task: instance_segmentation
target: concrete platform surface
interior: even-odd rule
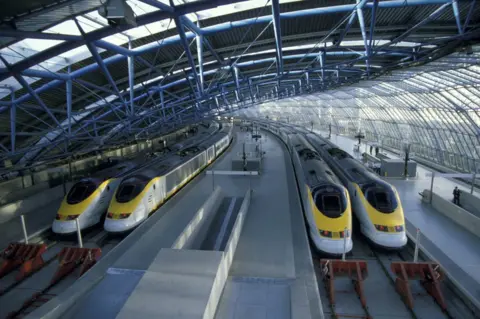
[[[290,159],[280,141],[268,133],[261,143],[266,155],[261,176],[202,175],[189,184],[155,213],[158,221],[118,259],[113,264],[105,277],[64,314],[63,318],[115,318],[131,291],[149,291],[151,297],[130,296],[139,302],[129,306],[127,301],[125,310],[129,318],[132,316],[143,317],[141,311],[157,311],[156,316],[163,318],[160,305],[165,305],[155,292],[156,287],[152,283],[168,276],[151,271],[150,266],[155,264],[155,258],[162,248],[169,248],[197,210],[218,184],[228,199],[238,198],[232,205],[232,200],[225,204],[227,212],[231,204],[234,211],[250,186],[253,190],[250,206],[234,257],[225,289],[220,299],[216,318],[224,318],[232,315],[236,318],[256,318],[256,314],[266,313],[267,318],[324,318],[321,306],[307,238]],[[207,170],[231,170],[231,161],[233,156],[242,149],[242,141],[249,138],[246,132],[236,133],[235,144]],[[267,289],[267,293],[262,295],[263,305],[254,305],[243,299],[232,299],[231,291],[241,289],[247,299],[260,289]],[[198,300],[196,296],[185,292],[185,303],[191,302],[195,305]],[[142,304],[143,300],[151,300],[154,305],[137,310],[137,306]],[[113,297],[105,292],[113,291],[112,287],[118,288],[118,296]],[[102,308],[98,316],[93,315],[95,308]],[[183,279],[171,275],[172,282]],[[150,279],[150,286],[142,286],[143,279],[147,284]],[[170,309],[178,309],[175,305],[169,304]],[[210,262],[215,263],[216,257],[212,256]],[[260,283],[251,281],[259,277]],[[124,284],[117,282],[124,280]]]
[[[213,251],[177,250],[171,249],[163,249],[159,253],[142,278],[116,318],[122,319],[155,317],[169,319],[192,318],[203,318],[204,314],[222,257],[222,253]]]
[[[406,220],[407,230],[415,236],[417,227],[421,232],[420,243],[446,270],[458,282],[480,303],[480,257],[480,239],[444,216],[433,210],[428,204],[422,203],[419,193],[426,189],[430,189],[431,178],[425,175],[433,171],[422,165],[417,165],[418,176],[409,180],[393,179],[385,179],[396,187],[400,195]],[[448,178],[436,177],[434,181],[434,192],[447,199],[451,198],[453,189],[456,186],[470,193],[468,186],[460,182]],[[354,139],[342,136],[332,135],[331,141],[346,151],[353,155],[353,145],[357,143]],[[398,156],[387,151],[381,150],[393,158]],[[480,196],[480,192],[474,191],[475,196]]]

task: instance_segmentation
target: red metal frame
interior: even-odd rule
[[[411,310],[414,306],[412,293],[408,281],[411,280],[419,280],[426,290],[431,295],[444,311],[446,311],[446,302],[440,287],[440,282],[444,279],[444,275],[440,268],[439,264],[434,262],[423,262],[419,263],[407,262],[391,262],[391,269],[396,276],[395,285],[398,293],[403,297],[404,301]]]
[[[3,262],[0,268],[0,278],[1,278],[20,267],[19,271],[15,278],[16,281],[20,281],[26,277],[31,273],[43,267],[44,261],[42,255],[47,249],[47,245],[45,244],[10,243],[8,247],[0,253],[3,260]]]
[[[94,265],[101,256],[102,252],[100,248],[81,248],[67,247],[62,249],[58,255],[59,262],[59,266],[52,278],[49,285],[41,291],[34,294],[24,303],[20,309],[9,314],[8,318],[17,318],[22,315],[28,314],[33,309],[37,308],[56,296],[53,294],[49,294],[48,291],[62,280],[74,272],[76,268],[79,268],[78,278],[81,276]]]
[[[332,308],[335,308],[335,296],[334,283],[335,277],[349,277],[352,281],[356,292],[365,311],[366,315],[364,318],[371,318],[369,314],[363,289],[363,281],[368,275],[367,262],[360,260],[347,260],[347,261],[331,259],[322,259],[320,260],[323,276],[323,280],[326,286]],[[338,316],[336,312],[334,316]]]

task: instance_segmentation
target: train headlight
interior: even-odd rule
[[[74,220],[76,219],[81,215],[79,214],[75,215],[68,215],[66,219],[67,220]]]
[[[114,215],[112,212],[108,212],[107,214],[107,218],[108,218],[112,219]]]
[[[119,219],[124,219],[128,218],[131,214],[132,213],[122,213],[120,214],[119,215]]]
[[[326,237],[331,238],[332,236],[332,232],[331,232],[327,230],[323,230],[319,229],[319,233],[322,237]]]
[[[55,220],[56,219],[57,220],[61,220],[62,218],[63,217],[59,214],[56,214]]]

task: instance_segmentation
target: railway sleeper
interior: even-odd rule
[[[447,309],[446,302],[440,287],[440,282],[444,279],[444,275],[440,268],[439,264],[434,262],[402,262],[399,261],[391,263],[391,270],[397,277],[395,281],[395,286],[398,293],[402,296],[404,301],[409,308],[413,310],[414,305],[413,302],[413,297],[408,280],[419,280],[422,285],[426,290],[434,299],[444,312]]]

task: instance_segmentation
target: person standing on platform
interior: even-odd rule
[[[374,146],[370,145],[370,155],[372,155],[373,147]]]
[[[455,205],[459,205],[459,190],[457,186],[456,186],[453,191],[453,197],[454,195],[453,201]]]
[[[377,158],[379,151],[379,149],[378,145],[375,149],[375,155]]]

